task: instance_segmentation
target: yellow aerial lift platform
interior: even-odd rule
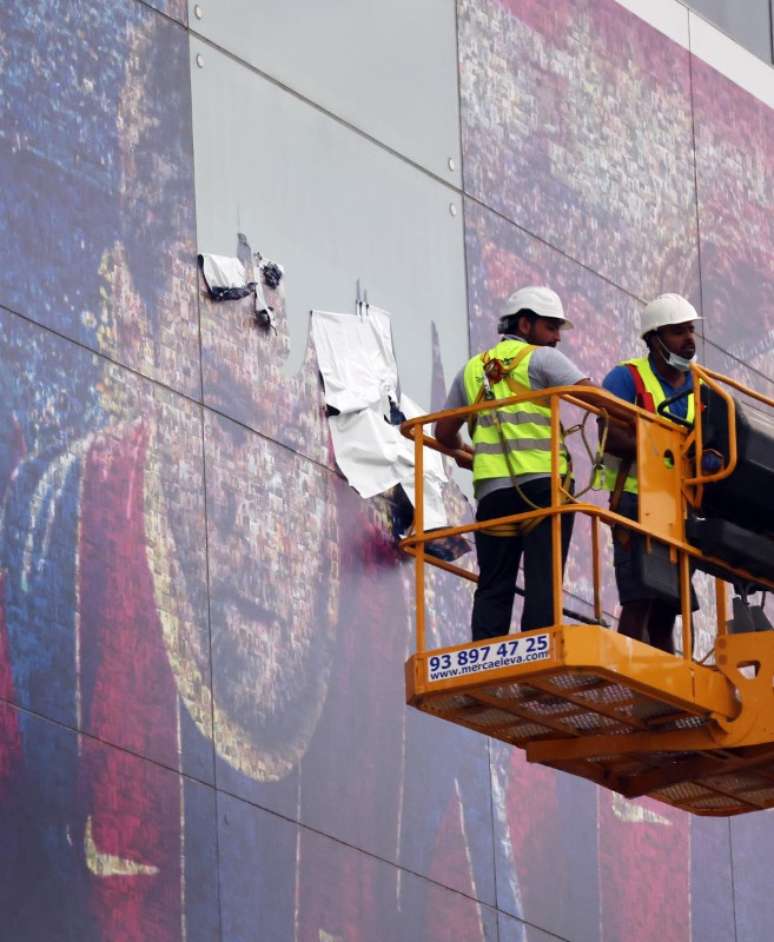
[[[595,387],[557,387],[416,418],[402,424],[403,434],[415,441],[416,528],[401,546],[416,559],[417,650],[406,663],[407,702],[421,710],[525,749],[528,759],[586,778],[631,798],[646,795],[700,815],[728,815],[774,807],[774,630],[758,630],[768,626],[761,606],[758,619],[727,622],[728,583],[741,593],[742,609],[749,591],[774,589],[774,491],[764,486],[774,480],[774,401],[704,367],[692,367],[697,423],[690,429],[626,403]],[[450,453],[422,429],[444,416],[460,416],[537,398],[551,407],[552,451],[552,503],[548,507],[506,517],[426,532],[423,527],[423,446]],[[550,517],[553,542],[554,624],[548,628],[432,650],[425,649],[425,564],[432,564],[474,582],[477,576],[426,551],[432,541],[505,523],[517,523]],[[603,627],[601,593],[600,522],[645,534],[648,551],[658,546],[672,563],[682,616],[682,655],[668,654]],[[601,429],[611,422],[636,429],[639,521],[633,521],[599,505],[573,497],[564,488],[559,472],[562,402],[599,418]],[[577,513],[590,519],[594,619],[591,624],[569,624],[563,618],[559,515]],[[693,660],[690,578],[693,567],[715,577],[716,613],[715,665]],[[707,446],[722,454],[723,467],[708,474],[701,458]],[[734,400],[728,386],[757,401],[755,410]]]

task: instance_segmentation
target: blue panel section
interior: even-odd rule
[[[293,823],[221,793],[218,799],[218,818],[220,853],[219,868],[224,939],[259,940],[263,942],[279,942],[295,937],[297,896],[296,875],[299,844],[299,829]]]
[[[8,683],[2,695],[55,720],[204,779],[212,777],[205,558],[201,535],[204,525],[201,426],[196,408],[188,401],[15,316],[0,311],[0,354],[4,363],[0,493],[4,496],[0,530],[0,569],[4,570],[4,613],[0,626],[8,667]]]
[[[120,938],[129,942],[215,942],[219,937],[215,856],[216,830],[214,793],[208,788],[138,758],[0,702],[0,819],[4,836],[0,848],[0,896],[6,933],[17,942],[56,938],[93,942]]]
[[[0,253],[4,259],[0,274],[0,303],[191,395],[199,396],[196,304],[195,300],[193,175],[188,47],[185,31],[140,3],[123,0],[26,3],[10,0],[0,8],[0,27],[9,61],[0,74]]]
[[[692,861],[691,884],[691,937],[694,942],[725,942],[735,936],[734,911],[734,875],[732,866],[730,822],[725,819],[703,818],[693,818],[691,824],[691,847]]]
[[[407,938],[433,942],[456,938],[471,942],[497,942],[496,913],[472,900],[363,853],[228,796],[220,796],[219,805],[223,923],[224,938],[253,942],[270,942],[373,939],[382,942],[404,942]]]
[[[187,4],[186,0],[145,0],[148,4],[167,16],[176,20],[182,24],[186,24],[188,20]]]
[[[754,942],[766,938],[774,921],[774,903],[766,873],[774,864],[774,814],[770,812],[760,812],[731,820],[731,841],[735,920],[737,942]]]

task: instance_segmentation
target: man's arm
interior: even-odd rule
[[[634,428],[630,426],[623,426],[617,423],[609,421],[605,451],[619,458],[627,459],[636,457],[636,437]],[[609,372],[603,381],[602,388],[623,400],[634,404],[636,397],[636,392],[630,372],[626,366],[618,366]],[[601,434],[603,419],[599,418],[598,424]]]
[[[612,422],[608,422],[608,426],[607,437],[605,445],[605,451],[617,457],[626,459],[635,457],[636,453],[636,436],[633,428],[621,426]],[[603,419],[599,417],[598,422],[601,435]]]
[[[470,445],[463,442],[459,432],[465,421],[465,417],[446,417],[438,420],[435,426],[435,436],[439,443],[452,450],[460,452],[460,454],[453,456],[458,466],[471,470],[473,451]]]
[[[460,454],[454,456],[458,466],[472,470],[472,460],[473,450],[468,444],[464,443],[459,433],[466,420],[465,417],[446,417],[439,420],[435,425],[434,434],[439,443],[452,450],[460,452]],[[450,388],[444,407],[445,410],[465,407],[468,404],[464,389],[463,371],[461,370],[455,377]]]
[[[539,347],[533,353],[529,367],[529,377],[531,385],[535,389],[563,386],[580,385],[595,385],[588,376],[584,376],[582,370],[560,351],[553,347]]]

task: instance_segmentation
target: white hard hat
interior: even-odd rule
[[[650,332],[664,326],[683,324],[688,322],[702,320],[691,303],[679,295],[672,293],[667,293],[659,296],[646,305],[641,314],[641,338]]]
[[[546,286],[528,286],[519,289],[510,296],[502,310],[502,316],[507,317],[515,314],[522,310],[529,310],[540,316],[562,320],[562,328],[570,328],[574,325],[565,318],[561,300],[556,292]]]

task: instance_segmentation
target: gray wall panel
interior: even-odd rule
[[[439,321],[442,360],[448,371],[456,370],[468,356],[462,224],[459,200],[447,188],[234,61],[194,39],[192,43],[198,237],[200,250],[234,255],[237,229],[246,232],[254,248],[286,266],[288,318],[292,348],[287,370],[296,369],[303,354],[310,308],[353,312],[356,278],[368,289],[370,302],[391,311],[403,389],[429,408],[432,358],[431,319]],[[204,317],[203,348],[207,400],[211,402],[219,368],[238,378],[242,367],[239,361],[225,363],[223,349],[231,344],[226,317]],[[237,357],[253,355],[245,346],[226,355]],[[196,66],[196,55],[203,56],[203,69]],[[455,204],[456,216],[450,215],[450,203]]]
[[[308,0],[203,0],[198,5],[204,14],[200,20],[194,16],[194,0],[189,0],[191,26],[203,36],[450,182],[460,184],[455,0],[390,0],[342,0],[323,4]],[[456,167],[448,167],[451,157]]]
[[[688,5],[719,27],[736,41],[770,64],[772,60],[771,23],[770,0],[745,0],[744,4],[732,0],[687,0]]]

